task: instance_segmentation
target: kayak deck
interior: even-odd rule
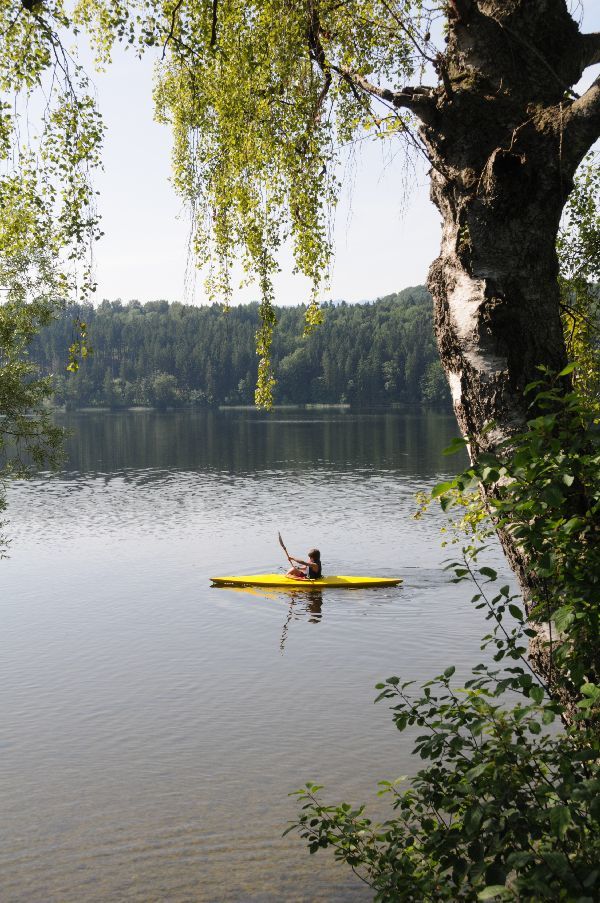
[[[270,574],[262,574],[235,576],[209,577],[214,586],[267,586],[283,588],[318,589],[326,587],[345,588],[362,588],[395,586],[402,582],[401,578],[358,576],[326,576],[319,579],[311,580],[290,578],[281,574],[274,573]]]

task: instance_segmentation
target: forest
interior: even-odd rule
[[[259,304],[226,307],[218,305],[200,307],[162,300],[145,303],[104,300],[99,306],[85,305],[70,309],[44,328],[32,344],[30,356],[45,374],[53,374],[56,403],[71,408],[87,406],[119,407],[150,406],[161,408],[191,404],[203,406],[253,404],[257,376],[256,333],[259,326]],[[320,404],[347,403],[354,406],[387,405],[397,402],[449,406],[449,394],[433,336],[431,298],[425,287],[412,287],[368,304],[326,303],[322,325],[305,336],[303,332],[306,308],[302,305],[278,308],[273,344],[273,364],[276,377],[275,402],[281,404]],[[92,351],[74,373],[67,372],[67,360],[77,318],[85,323]]]

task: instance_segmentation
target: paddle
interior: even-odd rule
[[[279,543],[281,546],[291,566],[292,565],[293,567],[293,563],[291,558],[290,557],[286,547],[284,543],[280,531],[278,534]]]

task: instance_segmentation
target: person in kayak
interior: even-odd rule
[[[311,549],[308,553],[308,562],[290,555],[289,560],[297,565],[289,570],[285,576],[296,579],[313,580],[320,579],[322,575],[322,569],[319,549]]]

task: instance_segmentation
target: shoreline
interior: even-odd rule
[[[317,403],[273,405],[271,411],[266,411],[251,404],[243,405],[195,406],[192,405],[159,407],[153,406],[125,406],[112,408],[106,405],[96,406],[87,406],[68,408],[64,405],[52,405],[47,408],[51,413],[60,414],[109,414],[132,413],[197,413],[201,411],[222,412],[234,411],[241,412],[245,411],[266,414],[275,412],[298,411],[337,411],[345,413],[353,413],[397,411],[431,411],[443,414],[452,414],[452,410],[437,405],[424,405],[417,402],[396,402],[385,405],[353,406],[348,403]]]

